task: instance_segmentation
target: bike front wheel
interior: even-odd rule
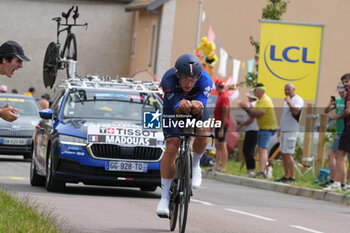
[[[170,204],[169,208],[170,212],[170,220],[169,222],[171,231],[174,231],[176,226],[178,213],[179,201],[179,190],[178,186],[179,184],[177,179],[173,179],[171,184],[170,191]]]
[[[189,153],[190,152],[184,152],[187,153],[184,158],[185,158],[184,165],[183,163],[182,177],[182,181],[180,185],[179,204],[179,231],[180,233],[184,233],[186,228],[187,219],[188,211],[188,205],[190,200],[191,192],[191,184],[190,180],[191,168],[191,157]]]
[[[56,43],[52,42],[47,47],[44,59],[43,68],[43,73],[44,85],[47,89],[47,87],[53,88],[52,87],[55,82],[55,81],[57,74],[58,67],[57,66],[57,58],[56,60],[57,54],[57,48]]]
[[[71,60],[77,61],[77,44],[75,35],[73,33],[68,35],[66,40],[62,51],[61,56],[62,59]],[[69,68],[68,66],[66,68],[67,72],[67,76],[69,79]]]

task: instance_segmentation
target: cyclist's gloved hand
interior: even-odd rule
[[[197,100],[193,100],[191,101],[192,107],[192,114],[196,115],[200,115],[198,116],[202,115],[202,114],[204,107],[202,103],[203,102],[201,102]]]
[[[184,99],[182,99],[179,104],[179,113],[189,114],[191,113],[192,105],[191,101]]]

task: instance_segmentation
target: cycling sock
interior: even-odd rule
[[[193,152],[192,167],[200,167],[200,160],[203,154],[199,154],[195,152]]]
[[[167,179],[161,178],[161,180],[162,194],[161,198],[164,198],[169,200],[170,198],[170,188],[172,180],[173,179]]]

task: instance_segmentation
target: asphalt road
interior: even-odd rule
[[[245,233],[258,232],[336,232],[350,232],[350,207],[344,206],[338,204],[263,190],[204,179],[202,187],[194,191],[194,195],[191,201],[189,213],[187,232],[191,233],[216,232],[220,233],[231,232]],[[159,187],[155,192],[142,192],[137,189],[118,188],[77,185],[68,185],[65,193],[51,193],[40,187],[32,187],[29,183],[29,171],[30,163],[24,161],[19,157],[0,156],[0,180],[1,188],[13,191],[20,197],[28,196],[32,200],[37,202],[44,208],[54,211],[65,223],[65,228],[77,232],[116,232],[129,233],[140,232],[144,233],[169,232],[169,220],[156,217],[155,211],[160,195]]]

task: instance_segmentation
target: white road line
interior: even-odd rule
[[[191,201],[203,204],[203,205],[214,206],[214,204],[204,201],[197,200],[195,199],[191,199]]]
[[[232,212],[241,214],[253,217],[260,219],[262,219],[268,221],[277,221],[277,220],[270,218],[265,217],[258,215],[250,213],[237,210],[233,209],[225,208],[225,210]]]
[[[289,226],[295,228],[310,232],[317,233],[324,233],[320,231],[319,231],[304,227],[295,225],[291,225]]]

